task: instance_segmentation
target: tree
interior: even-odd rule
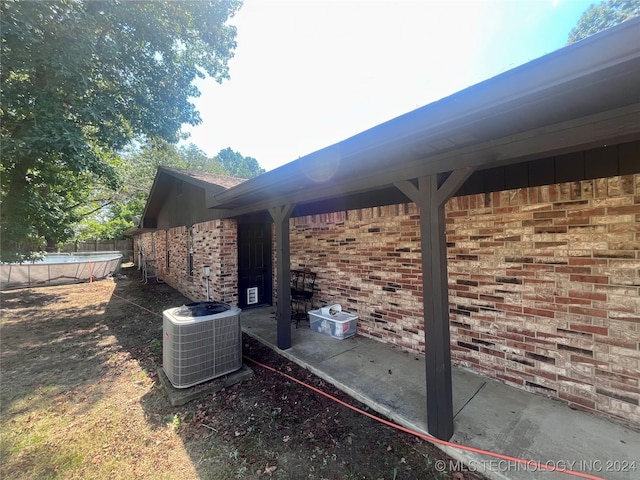
[[[178,152],[184,163],[184,168],[194,171],[201,171],[215,174],[226,175],[232,175],[229,171],[225,169],[217,158],[210,158],[194,144],[179,147]]]
[[[77,227],[77,238],[82,240],[99,238],[108,239],[123,239],[123,232],[135,224],[133,218],[141,216],[158,167],[162,166],[186,169],[224,175],[229,175],[216,159],[209,158],[197,146],[190,144],[179,147],[164,140],[155,138],[136,146],[132,146],[122,154],[118,168],[122,178],[121,187],[116,191],[108,191],[101,199],[88,204],[83,208],[88,212]]]
[[[145,142],[129,148],[122,154],[118,167],[123,179],[120,188],[116,191],[106,189],[102,194],[96,192],[94,201],[86,204],[82,209],[85,216],[79,223],[75,237],[81,240],[101,238],[106,239],[123,239],[123,232],[134,224],[134,218],[141,216],[158,167],[163,166],[217,174],[237,176],[241,178],[251,178],[265,172],[253,157],[245,157],[229,148],[222,150],[215,158],[210,158],[194,144],[183,145],[179,147],[161,139],[150,139]]]
[[[5,0],[0,5],[2,106],[1,111],[2,164],[0,170],[0,223],[2,239],[0,258],[4,261],[17,259],[44,239],[50,244],[65,240],[72,233],[69,227],[78,215],[77,209],[95,195],[90,185],[116,190],[122,181],[118,173],[118,152],[134,138],[145,137],[176,141],[182,124],[198,124],[201,118],[189,98],[200,95],[192,80],[208,75],[220,82],[229,77],[227,64],[235,47],[235,28],[227,23],[241,5],[239,0],[211,1],[143,1],[137,2],[64,0],[40,2]]]
[[[230,175],[241,178],[252,178],[266,172],[260,167],[256,159],[252,157],[244,157],[238,152],[233,151],[229,146],[228,148],[221,150],[216,157],[224,169],[229,172]]]
[[[591,5],[588,10],[584,12],[577,24],[571,31],[569,35],[567,44],[571,44],[637,16],[640,16],[640,0],[608,0],[596,5]]]

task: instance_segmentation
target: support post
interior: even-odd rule
[[[282,205],[284,206],[274,207],[269,209],[269,213],[274,221],[276,233],[277,283],[277,307],[276,311],[277,329],[277,344],[278,348],[285,350],[291,347],[291,302],[290,279],[290,240],[289,219],[295,205]]]
[[[473,172],[473,168],[464,168],[453,172],[442,185],[438,185],[438,176],[434,175],[419,178],[417,186],[409,181],[398,182],[394,185],[419,206],[420,212],[423,296],[426,368],[427,424],[429,433],[440,439],[449,440],[453,434],[453,414],[448,289],[444,206],[447,201]]]

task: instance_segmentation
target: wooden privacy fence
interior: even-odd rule
[[[65,244],[61,247],[60,252],[105,252],[116,251],[122,253],[122,261],[125,262],[131,261],[134,255],[133,238],[121,240],[111,240],[101,239],[85,241],[70,242]]]

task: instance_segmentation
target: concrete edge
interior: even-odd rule
[[[261,338],[249,331],[243,328],[242,331],[254,339],[274,350],[280,355],[310,371],[315,375],[323,379],[361,403],[371,408],[380,414],[385,416],[404,428],[416,431],[429,437],[435,438],[423,429],[409,422],[404,418],[397,415],[392,411],[367,397],[362,395],[336,379],[326,374],[321,370],[296,357],[285,350],[281,350],[275,345]],[[478,467],[484,463],[479,460],[487,456],[464,451],[457,448],[437,443],[437,439],[429,442],[454,460],[463,463],[468,467],[473,464],[474,469],[491,480],[510,480],[509,477],[498,471]]]
[[[253,376],[253,370],[244,363],[238,370],[187,388],[178,389],[173,386],[161,366],[157,370],[160,382],[163,386],[170,404],[174,407],[181,406],[210,394],[218,392],[228,387],[246,380]]]

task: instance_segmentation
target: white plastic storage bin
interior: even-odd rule
[[[310,327],[313,330],[338,339],[344,339],[355,335],[357,330],[357,317],[359,316],[342,311],[340,305],[332,305],[332,306],[309,311]]]

